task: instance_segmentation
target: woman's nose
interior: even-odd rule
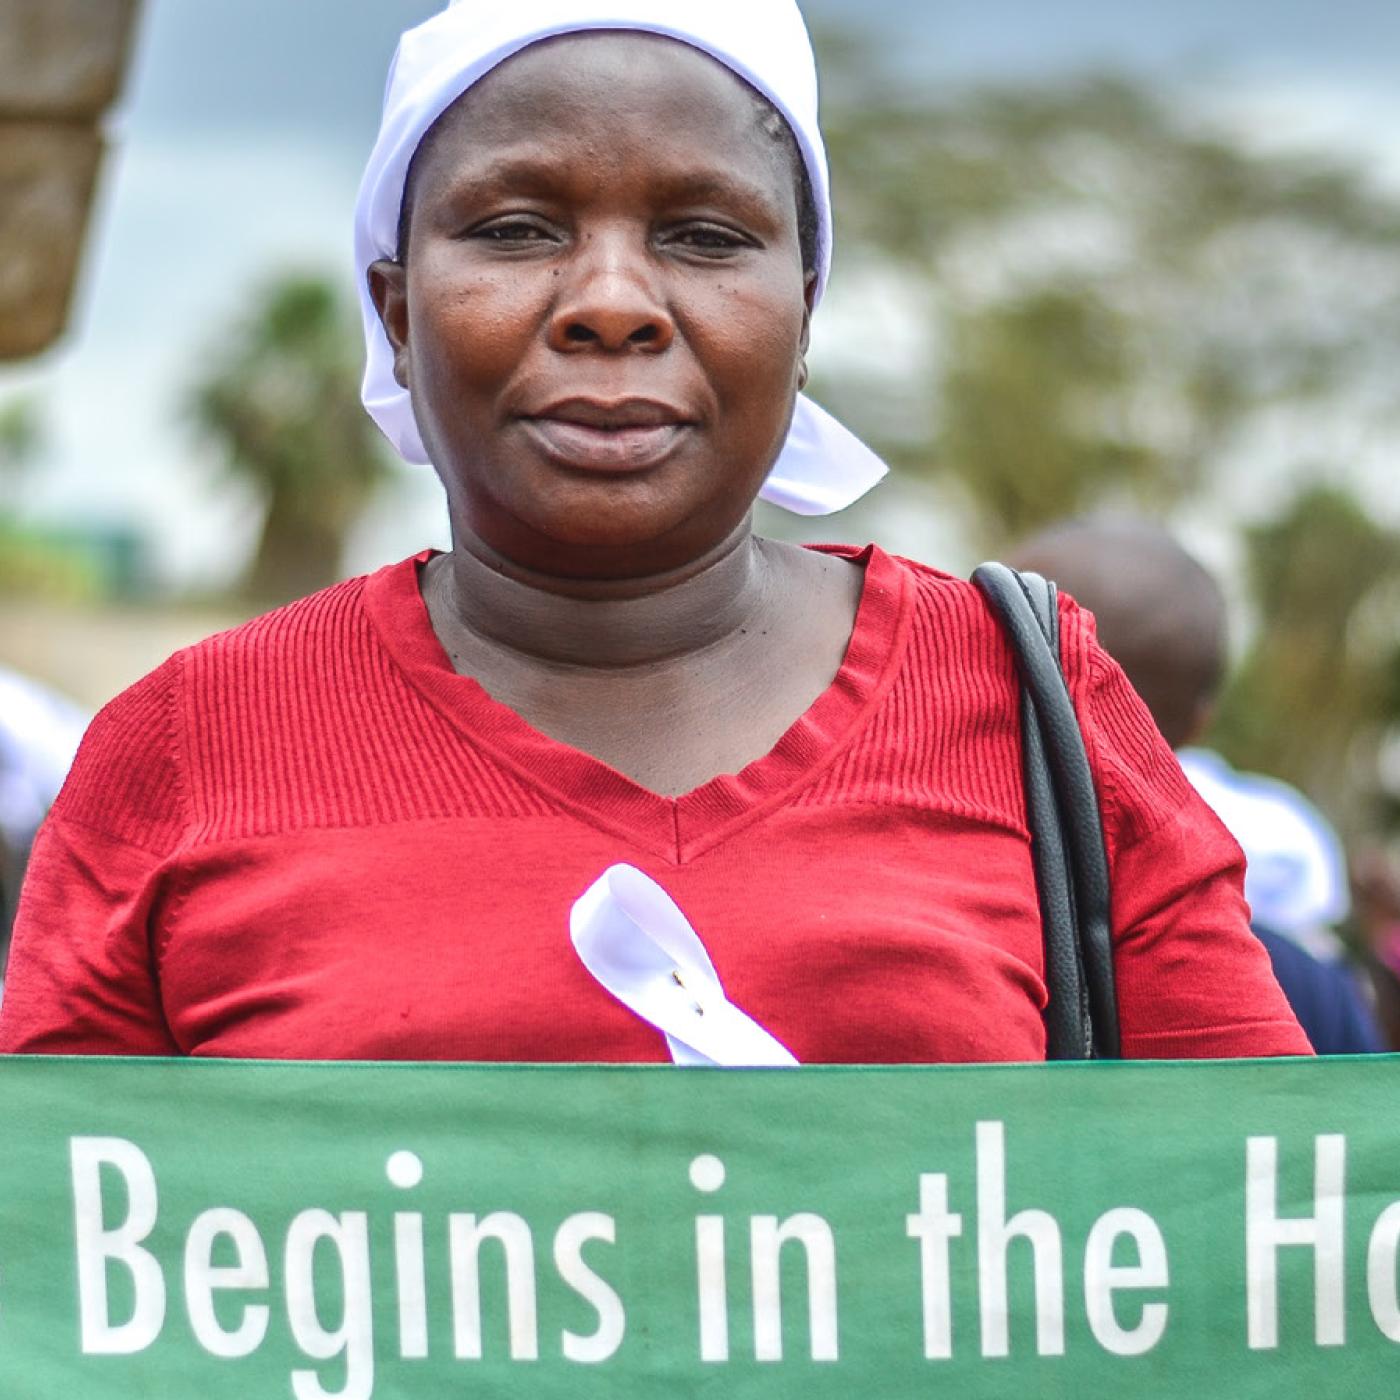
[[[580,250],[564,278],[549,325],[549,340],[553,349],[568,352],[592,347],[613,352],[636,349],[655,353],[666,349],[674,339],[675,323],[655,285],[654,274],[643,251],[627,247],[622,240],[596,237]]]

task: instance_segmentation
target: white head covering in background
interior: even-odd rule
[[[0,833],[15,850],[26,850],[63,783],[91,716],[77,705],[26,676],[0,666]]]
[[[1293,939],[1317,957],[1335,958],[1339,950],[1335,939],[1328,931],[1349,916],[1350,900],[1346,862],[1340,840],[1324,817],[1303,795],[1286,783],[1257,774],[1237,772],[1221,756],[1208,750],[1188,748],[1177,753],[1185,774],[1242,848],[1246,856],[1245,893],[1255,925]]]
[[[430,127],[459,96],[506,58],[545,38],[571,32],[612,29],[638,30],[672,37],[710,54],[764,95],[785,118],[793,132],[811,180],[819,220],[817,300],[825,289],[831,261],[832,225],[826,156],[819,128],[816,68],[808,34],[795,0],[704,0],[696,5],[660,0],[455,0],[447,9],[403,34],[390,70],[380,131],[361,184],[355,219],[355,254],[367,349],[362,399],[371,416],[406,461],[424,465],[428,459],[412,413],[408,393],[394,380],[392,352],[367,289],[365,272],[373,261],[397,256],[397,234],[406,177],[414,152]],[[805,516],[831,513],[852,504],[884,476],[888,468],[870,449],[811,400],[799,394],[788,438],[760,494],[768,501]]]

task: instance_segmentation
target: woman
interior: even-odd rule
[[[178,654],[101,714],[34,856],[0,1031],[4,1049],[293,1057],[664,1060],[664,1039],[593,983],[568,948],[568,909],[602,869],[621,860],[644,868],[676,899],[706,943],[730,997],[805,1061],[1031,1060],[1043,1056],[1041,937],[1023,808],[1012,663],[971,587],[876,549],[793,549],[752,536],[749,513],[757,493],[809,512],[846,505],[882,472],[862,446],[800,397],[810,316],[825,280],[831,226],[809,45],[790,0],[716,4],[678,26],[671,6],[628,0],[601,14],[576,0],[536,0],[507,7],[455,6],[403,39],[360,206],[358,243],[370,309],[366,404],[407,457],[432,462],[446,489],[454,546],[356,579]],[[1065,604],[1065,662],[1104,799],[1126,1055],[1304,1054],[1308,1049],[1247,930],[1237,849],[1196,798],[1083,614]]]

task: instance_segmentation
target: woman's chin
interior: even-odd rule
[[[678,472],[656,471],[615,476],[552,473],[552,480],[521,483],[524,488],[497,499],[492,515],[505,514],[531,534],[570,551],[599,552],[644,550],[666,540],[683,549],[688,541],[702,554],[710,541],[703,538],[717,529],[721,536],[733,529],[733,506],[729,500],[716,501],[713,492],[696,489],[699,483]]]
[[[609,513],[588,516],[572,514],[540,519],[537,525],[538,532],[559,548],[583,555],[605,556],[652,552],[663,542],[673,539],[688,521],[684,512],[618,508]]]
[[[516,519],[514,530],[479,532],[497,553],[528,569],[564,577],[601,580],[650,577],[684,568],[719,548],[739,524],[726,513],[722,520],[689,502],[658,504],[614,499],[605,509],[578,509],[570,511],[533,511]]]

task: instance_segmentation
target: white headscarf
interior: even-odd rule
[[[393,377],[393,355],[367,288],[365,273],[374,260],[397,257],[397,235],[406,177],[414,152],[431,125],[465,91],[505,59],[533,43],[563,33],[603,29],[641,30],[678,39],[715,57],[764,95],[788,121],[810,176],[818,214],[817,299],[824,291],[831,260],[832,229],[827,163],[819,127],[816,66],[805,24],[794,0],[704,0],[696,5],[664,0],[454,0],[448,8],[402,36],[390,70],[380,131],[362,180],[355,217],[355,253],[367,349],[362,398],[368,412],[406,461],[422,465],[428,461],[406,392]],[[801,515],[828,514],[850,505],[883,478],[888,468],[870,449],[811,400],[799,394],[788,438],[759,495]]]

